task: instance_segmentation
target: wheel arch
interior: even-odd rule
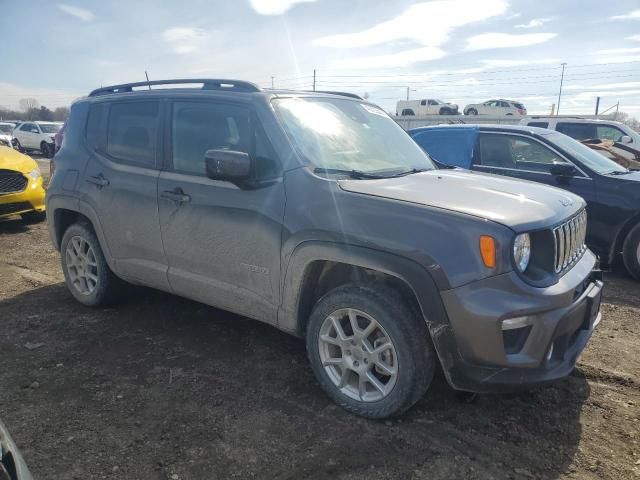
[[[624,248],[624,244],[626,240],[629,235],[636,227],[640,226],[640,212],[639,212],[633,216],[626,221],[616,236],[616,238],[612,245],[612,248],[609,255],[609,263],[612,264],[618,254],[622,252]]]
[[[425,320],[432,333],[440,325],[449,323],[444,308],[439,291],[449,287],[443,275],[433,275],[425,268],[414,261],[397,255],[368,248],[323,242],[310,241],[299,245],[293,252],[288,262],[282,282],[282,301],[278,316],[279,327],[299,336],[304,334],[309,315],[317,300],[329,290],[346,283],[376,279],[391,285],[413,305]],[[440,270],[435,265],[433,270]]]

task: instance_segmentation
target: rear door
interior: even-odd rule
[[[38,129],[35,123],[28,122],[30,123],[25,123],[16,131],[17,135],[15,135],[20,143],[22,147],[31,149],[32,148],[37,148],[36,141],[37,134],[39,130]]]
[[[575,139],[579,141],[589,139],[597,138],[597,129],[594,124],[573,122],[558,122],[556,126],[557,131]]]
[[[167,266],[162,246],[159,223],[157,199],[157,185],[162,144],[159,133],[161,115],[164,105],[158,100],[132,100],[128,101],[94,103],[90,107],[87,129],[87,143],[91,156],[83,174],[82,190],[84,194],[83,199],[96,213],[102,228],[109,251],[115,261],[117,273],[129,279],[152,287],[169,290],[166,274]]]
[[[178,99],[172,102],[166,134],[167,146],[166,170],[160,176],[158,188],[160,220],[163,242],[169,265],[168,278],[173,291],[187,297],[268,322],[275,322],[279,293],[281,237],[285,203],[283,180],[279,161],[254,112],[248,104],[219,100],[203,100],[193,101]],[[206,175],[204,157],[208,149],[227,149],[249,153],[253,162],[254,178],[250,185],[239,186],[230,182],[210,179]]]
[[[535,138],[526,135],[498,132],[481,132],[478,137],[476,149],[474,151],[473,169],[484,172],[508,176],[515,178],[537,182],[568,190],[581,196],[588,202],[596,202],[596,196],[595,188],[592,179],[578,169],[576,174],[571,177],[562,177],[551,174],[551,167],[555,164],[572,163],[568,159],[547,144],[541,142]]]

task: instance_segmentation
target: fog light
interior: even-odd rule
[[[516,317],[508,319],[502,320],[502,330],[511,330],[520,328],[528,326],[532,324],[533,317],[527,316],[519,316],[521,317]]]

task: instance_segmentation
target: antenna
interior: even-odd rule
[[[145,71],[145,75],[148,83],[149,82],[150,82],[148,74],[146,70]],[[150,90],[151,90],[151,86],[149,83],[148,88]]]

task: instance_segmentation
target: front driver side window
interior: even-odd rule
[[[610,140],[618,142],[625,133],[619,129],[613,126],[607,125],[597,126],[597,139],[603,139]]]
[[[564,159],[549,148],[532,138],[516,135],[482,133],[479,137],[479,161],[475,165],[546,173],[550,173],[551,166],[560,163],[567,163]]]

